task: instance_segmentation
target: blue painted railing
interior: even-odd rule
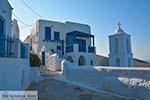
[[[69,45],[71,46],[67,46],[66,49],[66,53],[73,52],[73,48],[74,50],[73,45]]]
[[[66,49],[66,53],[68,53],[73,52],[73,48],[74,50],[73,45],[69,45],[71,46],[67,46]],[[87,52],[86,47],[84,46],[79,46],[78,44],[78,51],[81,52]],[[95,47],[93,47],[89,46],[88,49],[88,53],[95,53]]]
[[[80,45],[82,46],[78,45],[79,52],[86,52],[86,45]]]
[[[0,57],[11,57],[12,53],[13,54],[11,50],[12,49],[12,45],[13,41],[12,38],[7,36],[7,38],[4,34],[3,36],[0,36]]]
[[[95,47],[90,47],[89,45],[88,50],[88,52],[91,53],[95,53]]]

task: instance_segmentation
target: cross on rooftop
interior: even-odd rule
[[[121,23],[119,21],[118,24],[119,28],[121,25]]]

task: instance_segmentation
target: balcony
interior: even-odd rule
[[[72,49],[74,49],[73,45],[69,45],[71,46],[67,46],[66,49],[66,53],[69,53],[75,51]]]
[[[74,45],[67,46],[66,49],[66,53],[71,53],[77,51],[77,52],[90,53],[95,53],[95,47],[87,46],[80,46],[77,44],[72,44]]]
[[[95,47],[90,47],[89,45],[88,50],[88,52],[91,53],[95,53]]]
[[[78,45],[78,51],[81,52],[86,52],[87,50],[86,51],[86,46],[87,45],[83,46]]]

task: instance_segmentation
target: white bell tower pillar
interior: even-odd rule
[[[126,33],[122,30],[120,26],[122,24],[118,23],[117,29],[114,34],[109,36],[109,66],[113,66],[128,67],[132,67],[133,65],[133,56],[132,52],[131,45],[130,35]]]

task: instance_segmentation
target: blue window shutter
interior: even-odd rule
[[[45,27],[45,40],[51,40],[51,27]]]
[[[61,46],[57,46],[57,50],[61,50]]]
[[[60,40],[60,33],[58,32],[54,32],[54,40]]]

